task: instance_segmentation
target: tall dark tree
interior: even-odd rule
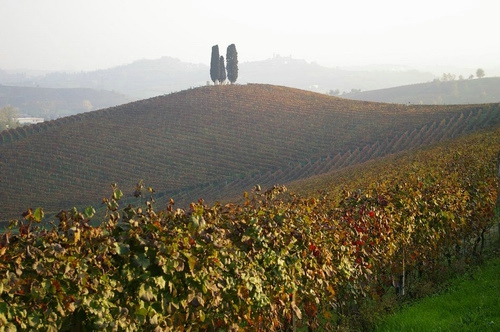
[[[227,78],[231,83],[231,84],[235,83],[238,77],[238,59],[235,44],[232,44],[227,47],[226,59],[227,63]]]
[[[222,84],[225,82],[226,78],[226,70],[225,66],[224,57],[222,56],[220,56],[219,65],[219,83]]]
[[[211,79],[216,85],[218,81],[220,73],[220,68],[219,70],[220,64],[219,53],[219,49],[218,45],[214,45],[212,48],[211,60],[210,69],[210,75]]]

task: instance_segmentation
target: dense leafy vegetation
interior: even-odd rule
[[[114,184],[111,197],[103,200],[108,213],[97,227],[91,226],[95,209],[61,211],[58,223],[49,228],[38,226],[43,217],[43,209],[28,210],[21,221],[13,221],[2,237],[0,253],[0,323],[6,329],[41,330],[70,330],[85,327],[102,330],[211,330],[241,328],[249,330],[274,330],[303,326],[327,329],[347,322],[352,315],[359,315],[360,302],[368,300],[377,302],[396,287],[401,295],[411,293],[415,281],[441,273],[454,261],[480,252],[482,235],[492,224],[497,195],[496,159],[500,146],[500,130],[479,133],[422,151],[393,156],[391,162],[372,163],[339,189],[322,176],[321,193],[300,196],[279,185],[263,192],[258,184],[251,193],[245,193],[242,204],[208,205],[201,200],[191,204],[187,211],[177,208],[173,199],[164,208],[156,206],[152,189],[139,182],[133,192],[145,202],[139,206],[122,204],[123,192]],[[342,171],[339,176],[348,176],[349,171]]]
[[[497,123],[500,118],[497,105],[433,106],[406,106],[350,101],[305,91],[268,85],[251,84],[244,86],[236,85],[198,88],[94,112],[86,113],[15,130],[0,133],[0,199],[2,203],[1,220],[18,217],[20,212],[30,206],[44,206],[46,213],[57,213],[60,208],[84,207],[94,203],[95,198],[107,195],[107,183],[115,182],[128,189],[141,179],[156,189],[156,198],[166,203],[170,197],[176,197],[177,206],[187,207],[191,200],[202,197],[208,202],[233,197],[256,183],[267,186],[323,173],[392,153],[453,137]],[[125,191],[126,201],[135,204],[130,191]]]

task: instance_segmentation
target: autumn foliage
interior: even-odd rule
[[[156,207],[152,189],[139,182],[134,194],[145,201],[142,206],[120,205],[123,192],[114,184],[110,198],[102,199],[108,213],[98,226],[91,226],[94,209],[62,211],[52,225],[42,227],[43,209],[27,210],[22,220],[13,221],[1,238],[0,261],[0,327],[22,330],[72,330],[86,328],[96,330],[225,330],[236,329],[269,331],[304,326],[314,329],[332,329],[343,318],[353,314],[359,302],[366,298],[377,301],[388,292],[394,292],[392,280],[403,275],[407,278],[406,288],[411,289],[412,276],[432,275],[454,260],[481,252],[481,236],[492,225],[498,185],[495,161],[500,145],[500,130],[478,134],[424,151],[403,156],[392,164],[379,163],[376,173],[360,173],[356,180],[314,195],[299,196],[278,185],[264,191],[258,186],[245,195],[241,204],[207,205],[200,199],[185,211],[176,207],[173,199],[164,207]]]

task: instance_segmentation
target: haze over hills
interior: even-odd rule
[[[49,88],[8,86],[0,85],[0,108],[8,105],[18,109],[21,116],[26,115],[43,118],[47,120],[95,110],[123,104],[129,101],[124,95],[115,92],[85,88]]]
[[[403,66],[385,65],[339,68],[330,68],[288,56],[275,55],[267,60],[240,63],[237,84],[256,83],[282,85],[322,93],[329,93],[353,99],[399,103],[450,104],[495,102],[496,80],[484,80],[481,84],[492,84],[492,87],[478,87],[479,83],[468,80],[453,83],[435,82],[439,75],[435,75],[440,68],[424,67],[422,71]],[[155,60],[141,60],[107,69],[85,72],[43,72],[35,71],[17,72],[0,70],[0,85],[15,86],[73,89],[80,88],[98,90],[93,92],[89,90],[80,99],[90,101],[93,110],[116,105],[128,101],[144,99],[190,88],[211,84],[208,65],[188,63],[171,57],[163,57]],[[4,89],[0,107],[10,104],[19,109],[21,113],[33,116],[40,116],[50,119],[60,116],[79,113],[89,109],[75,104],[73,93],[69,90],[50,93],[32,90],[28,90],[24,93],[30,101],[19,102],[19,93],[7,94],[12,89]],[[448,67],[442,69],[468,76],[474,73],[472,69]],[[47,95],[53,96],[47,101]],[[117,94],[124,95],[117,98]]]
[[[432,82],[416,84],[390,88],[367,91],[352,92],[342,96],[349,99],[379,102],[396,103],[427,104],[431,105],[438,104],[458,104],[489,103],[500,102],[500,77],[488,77],[479,79],[467,79],[447,81],[442,81],[436,80]]]
[[[130,200],[136,183],[141,180],[156,190],[159,201],[173,197],[180,207],[201,197],[209,201],[231,198],[258,183],[264,186],[287,182],[337,169],[396,152],[428,144],[493,125],[500,121],[499,105],[410,106],[354,101],[296,89],[270,85],[251,84],[202,87],[64,118],[35,125],[0,132],[0,200],[2,204],[0,219],[14,218],[29,207],[44,207],[47,213],[55,213],[62,209],[96,204],[95,199],[110,196],[110,183],[117,182]]]
[[[69,73],[54,72],[41,75],[25,75],[18,73],[0,72],[0,84],[22,86],[35,86],[57,88],[87,88],[114,91],[124,94],[134,100],[142,99],[199,86],[206,85],[210,80],[209,67],[205,65],[188,63],[168,57],[152,60],[140,60],[129,64],[101,70],[87,72]],[[261,83],[282,85],[324,93],[337,89],[341,92],[348,92],[354,89],[369,90],[430,81],[436,77],[429,72],[425,72],[404,68],[385,67],[378,70],[347,70],[336,68],[329,68],[290,57],[274,56],[273,58],[261,61],[239,63],[239,75],[237,83],[243,84],[250,83]]]
[[[430,81],[434,78],[433,74],[412,69],[393,66],[367,70],[349,70],[338,68],[330,68],[322,66],[314,62],[309,63],[304,60],[296,59],[289,57],[274,56],[274,58],[262,61],[250,62],[242,65],[242,77],[245,82],[255,82],[289,86],[321,93],[329,92],[331,90],[337,90],[340,92],[348,92],[354,89],[368,90],[385,87],[389,87],[420,82]]]

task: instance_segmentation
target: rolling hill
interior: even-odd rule
[[[331,68],[322,66],[317,63],[289,57],[276,56],[270,59],[245,63],[241,64],[240,74],[241,78],[238,82],[251,83],[255,82],[288,86],[312,91],[322,93],[326,93],[332,90],[336,90],[348,92],[354,89],[368,90],[385,88],[434,80],[434,75],[429,72],[425,72],[406,68],[400,68],[396,70],[391,66],[384,68],[372,69],[368,68],[364,69],[353,69]]]
[[[112,183],[117,183],[125,193],[125,202],[134,202],[132,194],[138,181],[143,180],[146,185],[155,189],[158,205],[173,197],[180,207],[203,196],[206,201],[222,200],[234,197],[258,183],[264,186],[288,182],[338,169],[389,154],[429,144],[500,123],[499,104],[440,106],[410,106],[354,101],[281,86],[251,84],[242,85],[201,87],[47,122],[0,133],[0,183],[1,221],[17,217],[29,207],[43,207],[47,213],[56,213],[61,209],[98,205],[96,199],[109,196]]]
[[[123,104],[129,101],[125,96],[115,92],[85,88],[52,88],[30,87],[8,86],[0,85],[0,107],[9,105],[18,109],[21,114],[25,114],[36,117],[42,117],[48,120],[94,110]]]
[[[397,103],[406,104],[427,104],[431,105],[438,104],[460,104],[491,103],[500,102],[500,77],[492,77],[488,78],[447,81],[438,81],[374,90],[350,93],[343,95],[346,99],[361,100],[377,102]]]
[[[171,57],[164,57],[157,59],[141,60],[111,68],[85,72],[66,73],[62,72],[54,72],[28,77],[21,75],[8,75],[0,70],[0,83],[5,85],[28,86],[36,84],[42,87],[63,88],[89,88],[101,90],[116,91],[128,96],[132,100],[144,99],[193,87],[203,86],[210,80],[209,69],[208,65],[188,63]],[[349,91],[353,89],[370,90],[434,80],[434,74],[405,68],[395,70],[391,67],[376,70],[370,69],[349,70],[325,67],[316,63],[290,57],[275,56],[272,58],[260,61],[244,62],[239,63],[239,72],[238,83],[262,83],[288,86],[318,92],[325,93],[331,90]]]

